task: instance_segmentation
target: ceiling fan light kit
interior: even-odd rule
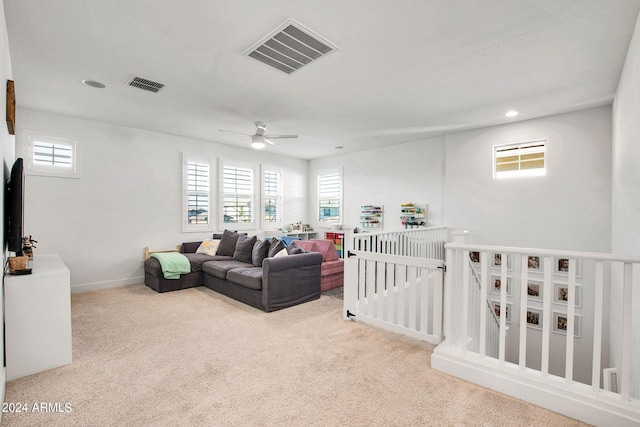
[[[266,146],[265,145],[264,137],[259,135],[256,135],[252,136],[252,142],[251,144],[252,148],[257,149],[262,149]]]

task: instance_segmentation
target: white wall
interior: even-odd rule
[[[612,249],[614,253],[640,255],[640,173],[638,169],[640,164],[640,19],[639,16],[634,34],[632,38],[614,102],[613,117],[613,154],[612,197]],[[636,338],[633,343],[632,372],[631,391],[633,396],[640,399],[640,333],[640,288],[636,279],[633,291],[633,323]],[[622,290],[615,287],[612,291],[611,301],[612,323],[611,337],[613,342],[611,360],[619,360],[620,329],[614,325],[621,325],[621,316]],[[614,277],[620,278],[620,272],[614,270]],[[634,271],[634,277],[640,277],[640,272]]]
[[[145,245],[155,249],[169,249],[185,241],[201,240],[212,233],[182,233],[182,152],[207,157],[215,164],[217,159],[269,164],[283,171],[285,223],[306,220],[308,161],[214,143],[27,109],[19,109],[20,118],[17,133],[18,155],[25,156],[25,130],[34,130],[77,137],[81,179],[49,177],[26,175],[25,232],[38,241],[36,253],[58,253],[70,268],[72,289],[76,291],[142,282],[143,271],[141,265]]]
[[[309,185],[310,203],[308,216],[314,221],[317,216],[315,198],[317,184],[314,178],[316,172],[324,169],[343,168],[343,197],[344,201],[343,224],[349,227],[360,227],[360,206],[370,204],[384,204],[384,230],[398,230],[402,228],[400,220],[400,204],[410,202],[427,204],[427,226],[443,226],[444,139],[444,138],[429,139],[359,152],[340,155],[310,161],[309,167],[310,173]]]
[[[13,80],[12,73],[12,67],[8,42],[8,38],[4,10],[4,1],[0,0],[0,87],[6,87],[6,80]],[[0,132],[0,154],[1,158],[0,165],[3,165],[4,173],[3,183],[5,182],[11,167],[15,158],[15,137],[9,134],[6,125],[2,125]],[[0,332],[0,402],[4,402],[4,396],[6,373],[4,366],[4,328]],[[0,228],[0,239],[3,243],[3,268],[6,264],[6,246],[4,246],[4,224]],[[3,292],[0,296],[0,319],[4,319],[4,299]],[[0,117],[6,117],[6,102],[0,102]],[[2,212],[4,217],[4,189],[0,195],[0,212]],[[18,115],[16,120],[20,120]],[[0,412],[0,421],[2,416]]]
[[[470,230],[470,241],[477,243],[573,250],[609,252],[610,248],[611,124],[611,108],[604,107],[454,134],[446,136],[446,162],[445,208],[447,226]],[[493,145],[540,139],[547,139],[545,158],[546,176],[497,180],[493,180]]]

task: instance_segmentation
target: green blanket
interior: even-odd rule
[[[168,252],[166,253],[153,253],[149,256],[156,258],[160,263],[163,274],[165,279],[179,279],[181,274],[188,274],[191,270],[190,262],[187,257],[180,253],[176,252]]]

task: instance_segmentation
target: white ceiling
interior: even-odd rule
[[[298,140],[278,140],[273,152],[308,159],[422,139],[454,131],[504,123],[506,110],[520,110],[517,121],[611,103],[640,6],[640,0],[333,0],[218,0],[4,0],[5,10],[18,106],[245,147],[251,142],[246,137],[217,131],[222,128],[252,134],[256,119],[268,124],[268,133],[301,135]],[[337,45],[341,49],[288,76],[241,53],[291,17]],[[133,74],[167,84],[157,95],[125,86]],[[105,83],[106,89],[92,89],[80,83],[84,78]]]

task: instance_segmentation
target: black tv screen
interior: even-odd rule
[[[5,194],[5,236],[9,251],[16,253],[16,256],[21,256],[23,248],[22,246],[23,226],[24,200],[24,179],[23,158],[17,158],[11,170],[9,179],[7,180]]]

